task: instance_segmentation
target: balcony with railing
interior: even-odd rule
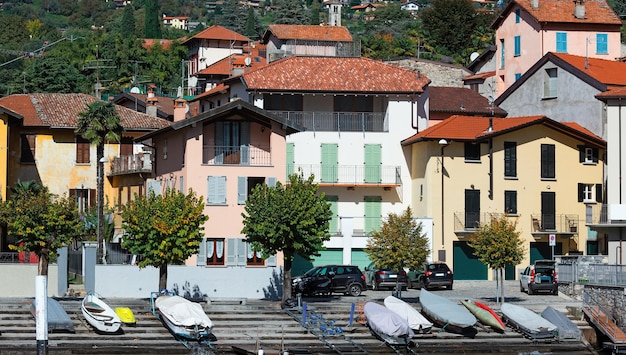
[[[401,176],[401,170],[400,166],[375,165],[370,166],[366,165],[343,165],[327,166],[320,164],[298,164],[287,166],[287,175],[301,171],[306,178],[311,175],[315,176],[314,182],[323,186],[371,186],[396,187],[402,185]]]
[[[221,146],[203,145],[203,164],[212,165],[231,165],[254,166],[269,166],[272,164],[271,157],[271,149],[269,146],[265,147],[259,146],[242,145],[238,146]]]
[[[326,112],[304,111],[276,111],[268,110],[272,113],[290,122],[303,127],[308,131],[348,132],[387,132],[389,128],[386,119],[386,112]]]
[[[531,214],[531,233],[535,235],[550,234],[573,235],[577,235],[579,231],[579,216],[575,214]]]
[[[614,226],[619,227],[626,225],[626,204],[602,204],[600,205],[593,205],[589,206],[591,209],[590,213],[587,213],[586,220],[586,224],[608,227]]]
[[[485,224],[489,223],[493,220],[501,218],[506,215],[502,213],[488,212],[454,212],[454,229],[455,233],[461,235],[476,232],[479,228],[481,224]]]
[[[147,153],[140,153],[138,154],[128,155],[124,155],[114,158],[111,164],[111,169],[108,173],[109,176],[124,175],[130,174],[145,173],[152,173],[152,165],[151,154]]]

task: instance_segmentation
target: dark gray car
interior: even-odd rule
[[[437,287],[445,287],[449,289],[453,289],[453,273],[446,263],[438,262],[431,263],[423,263],[423,269],[418,272],[409,272],[409,279],[412,287],[420,289],[420,288],[431,289]]]
[[[358,267],[353,265],[324,265],[311,269],[301,276],[294,278],[292,283],[293,291],[305,295],[328,295],[332,293],[342,293],[353,296],[359,296],[362,291],[366,289],[365,277]]]

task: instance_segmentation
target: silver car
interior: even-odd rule
[[[556,266],[556,262],[552,260],[537,260],[526,268],[520,275],[520,292],[527,292],[530,296],[538,291],[548,291],[554,295],[558,295],[558,282]]]

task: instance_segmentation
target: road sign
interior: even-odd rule
[[[556,244],[556,235],[554,234],[550,234],[549,237],[549,246],[555,246]]]

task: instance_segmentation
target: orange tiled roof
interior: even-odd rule
[[[441,87],[429,86],[429,110],[432,112],[437,112],[460,113],[470,115],[474,114],[485,115],[489,115],[492,111],[492,106],[487,98],[472,90],[467,88],[449,87]],[[503,117],[507,115],[506,111],[494,105],[493,112],[495,116]]]
[[[596,95],[596,98],[603,100],[605,99],[616,98],[625,98],[626,96],[626,87],[612,87],[607,91],[603,92]]]
[[[250,39],[236,32],[221,26],[217,25],[213,25],[190,38],[183,42],[184,43],[197,39],[209,39],[224,40],[233,41],[250,42]]]
[[[495,76],[496,72],[494,71],[488,71],[486,72],[478,73],[471,75],[466,76],[461,79],[464,80],[464,81],[476,79],[486,79],[490,77]]]
[[[480,140],[497,135],[512,131],[536,124],[548,124],[555,128],[568,130],[580,136],[584,136],[594,141],[599,144],[605,144],[604,140],[576,123],[569,122],[565,123],[555,121],[545,116],[529,116],[505,118],[478,116],[472,116],[454,115],[438,124],[430,127],[402,141],[402,145],[408,145],[420,141],[429,141],[443,139],[459,141],[469,141]],[[490,119],[491,120],[492,130],[488,131]]]
[[[341,41],[348,42],[354,40],[346,27],[340,26],[327,26],[275,24],[273,25],[269,25],[263,37],[265,42],[269,34],[272,33],[277,38],[283,40],[289,40],[293,39],[308,40],[333,41]]]
[[[249,90],[262,91],[338,92],[363,93],[393,93],[410,94],[423,92],[423,88],[430,83],[430,79],[418,72],[414,72],[378,61],[366,58],[314,57],[305,57],[291,56],[273,62],[259,69],[243,74],[243,79]]]
[[[96,101],[96,97],[85,94],[42,94],[27,94],[11,95],[0,99],[0,105],[9,109],[23,116],[23,126],[41,126],[55,128],[77,128],[78,114],[86,109],[86,106]],[[127,130],[150,130],[157,129],[169,126],[171,122],[132,110],[122,106],[116,105],[117,112],[120,117],[122,126]]]
[[[196,102],[201,98],[205,98],[218,94],[224,94],[230,87],[231,86],[220,83],[211,89],[204,92],[196,96],[191,100],[189,101]]]
[[[159,45],[163,48],[162,49],[166,50],[170,48],[173,42],[173,40],[163,39],[149,39],[145,38],[147,39],[142,39],[142,47],[145,49],[149,49],[155,45]]]
[[[606,85],[626,86],[626,62],[623,62],[608,60],[593,58],[586,58],[583,56],[579,56],[561,53],[551,53],[563,60],[582,72],[592,77],[598,81]]]
[[[247,68],[249,69],[261,67],[267,64],[266,58],[259,56],[259,50],[255,50],[250,53],[257,53],[249,56],[248,53],[238,54],[240,53],[234,54],[210,65],[198,73],[198,75],[217,75],[232,76],[232,68]],[[250,58],[251,62],[249,68],[245,63],[246,58]]]
[[[494,23],[494,25],[499,24],[511,9],[517,4],[536,19],[539,23],[576,23],[617,25],[621,26],[622,22],[619,17],[605,0],[584,0],[585,12],[585,17],[581,19],[574,17],[575,2],[571,0],[538,0],[539,7],[535,8],[532,7],[533,0],[513,0],[507,6],[500,17]]]

